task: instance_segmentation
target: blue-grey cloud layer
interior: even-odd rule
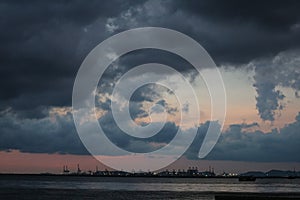
[[[229,126],[228,130],[224,131],[215,147],[205,159],[220,160],[245,161],[270,162],[300,162],[300,136],[299,132],[300,128],[300,111],[294,120],[296,121],[280,129],[273,129],[272,131],[265,133],[259,130],[253,131],[246,130],[257,125],[258,124],[234,124]],[[201,144],[203,137],[207,130],[209,122],[208,122],[199,128],[199,132],[198,136],[195,140],[193,145],[186,154],[187,157],[191,159],[197,159],[198,146],[195,144]]]
[[[249,161],[266,162],[300,162],[300,158],[299,154],[300,148],[300,112],[293,123],[287,125],[279,130],[275,129],[270,132],[266,133],[259,131],[247,131],[247,128],[252,128],[258,125],[256,123],[250,124],[239,124],[231,125],[228,130],[224,131],[215,147],[206,159],[219,160]],[[0,150],[4,151],[13,150],[18,150],[22,152],[41,153],[53,153],[83,155],[88,154],[77,135],[72,120],[71,112],[65,116],[53,115],[49,118],[27,120],[21,119],[8,112],[0,118]],[[133,138],[129,138],[123,134],[113,121],[110,112],[99,121],[103,124],[103,129],[112,141],[120,147],[129,150],[138,150],[140,152],[147,152],[155,150],[158,146],[152,146],[153,143],[163,146],[171,140],[178,127],[171,123],[166,124],[159,137],[152,137],[146,140],[141,140]],[[188,159],[198,159],[197,156],[204,137],[206,133],[209,123],[218,123],[216,122],[206,122],[199,127],[197,136],[188,150],[185,155]]]

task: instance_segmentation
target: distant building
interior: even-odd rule
[[[70,172],[67,165],[65,166],[64,164],[63,169],[63,174],[69,174]]]

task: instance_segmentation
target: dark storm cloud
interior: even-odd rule
[[[236,1],[225,2],[209,1],[124,1],[117,0],[113,1],[74,1],[70,2],[52,1],[34,1],[30,3],[22,1],[4,1],[0,3],[1,18],[0,25],[2,30],[0,34],[0,71],[1,99],[0,108],[3,109],[9,106],[17,110],[28,110],[46,106],[61,106],[70,105],[72,88],[76,73],[83,59],[92,48],[110,35],[108,25],[115,26],[115,32],[134,27],[147,26],[161,26],[181,31],[191,36],[203,45],[218,63],[247,62],[255,58],[277,53],[284,50],[299,47],[300,42],[299,31],[298,1],[275,1],[270,3],[254,1],[243,3]],[[126,57],[122,64],[128,68],[135,64],[150,62],[148,58],[160,58],[156,60],[181,70],[189,68],[187,64],[173,57],[166,56],[159,52],[147,54],[143,52]]]
[[[271,132],[264,133],[260,131],[248,131],[244,128],[250,128],[245,124],[235,124],[230,126],[221,136],[217,144],[207,157],[206,159],[219,160],[246,161],[271,162],[299,162],[300,158],[299,154],[300,148],[300,137],[299,133],[300,125],[300,113],[295,117],[295,121],[278,130],[274,128]],[[187,151],[186,156],[191,159],[197,159],[197,155],[204,136],[207,130],[209,123],[209,121],[199,128],[197,137],[189,150]],[[250,124],[250,127],[256,126],[256,124]]]
[[[74,1],[70,2],[54,1],[31,1],[30,3],[25,1],[0,1],[0,8],[1,16],[0,25],[1,29],[0,38],[0,83],[1,87],[0,100],[0,108],[11,107],[17,110],[27,110],[34,109],[41,106],[59,106],[70,105],[72,88],[76,73],[85,55],[99,42],[108,36],[105,31],[98,32],[97,41],[82,44],[82,39],[87,36],[86,27],[95,22],[104,29],[107,18],[114,16],[129,6],[128,2],[116,0],[107,2],[91,1],[88,4],[84,1]]]
[[[195,39],[207,49],[217,63],[246,63],[257,57],[262,57],[275,54],[288,49],[296,48],[300,46],[300,29],[299,25],[300,19],[298,12],[299,2],[295,1],[288,1],[284,2],[280,1],[271,2],[251,1],[245,3],[238,1],[221,2],[217,1],[159,1],[155,0],[145,2],[144,4],[133,7],[125,11],[112,21],[117,32],[130,28],[145,26],[158,26],[175,29],[187,34]]]
[[[158,63],[169,66],[172,66],[175,70],[180,71],[187,72],[191,70],[193,70],[193,66],[187,61],[183,58],[173,53],[167,51],[156,49],[152,49],[148,48],[150,49],[144,49],[132,51],[122,56],[118,59],[118,65],[121,65],[123,68],[123,70],[129,69],[134,67],[140,65],[147,63]]]
[[[219,43],[214,47],[207,46],[208,49],[211,49],[211,54],[221,61],[230,62],[247,62],[255,58],[275,54],[290,48],[298,48],[300,44],[299,36],[300,32],[299,26],[300,20],[300,16],[298,13],[298,9],[300,6],[300,2],[295,0],[287,1],[282,1],[278,0],[272,1],[266,1],[262,2],[257,0],[244,2],[236,0],[224,1],[221,2],[216,0],[210,1],[195,1],[178,1],[178,7],[187,12],[191,13],[191,16],[195,15],[206,20],[219,25],[224,29],[219,35],[215,35],[225,42],[220,41],[216,38],[212,38],[211,42],[216,41]],[[231,28],[232,32],[229,31]]]
[[[282,0],[268,1],[262,2],[258,0],[255,0],[244,2],[236,0],[223,1],[221,2],[217,0],[207,1],[199,1],[194,0],[190,1],[177,1],[177,6],[184,10],[188,11],[214,21],[232,22],[247,23],[253,23],[257,24],[263,28],[267,28],[277,30],[286,30],[290,29],[290,27],[299,22],[300,16],[299,18],[298,9],[300,5],[299,1],[295,0],[281,1]]]

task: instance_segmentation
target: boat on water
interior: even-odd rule
[[[255,181],[256,179],[256,177],[252,176],[239,176],[239,181]]]

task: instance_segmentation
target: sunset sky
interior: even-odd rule
[[[225,121],[220,138],[211,152],[203,159],[199,159],[197,155],[209,124],[217,123],[211,116],[210,97],[202,77],[196,73],[190,63],[174,54],[162,50],[148,49],[133,51],[115,60],[106,70],[98,85],[95,102],[97,119],[111,141],[121,148],[129,150],[136,149],[143,153],[158,148],[171,140],[178,129],[188,134],[193,128],[198,130],[195,140],[182,157],[169,167],[173,169],[197,166],[201,171],[213,166],[219,174],[224,170],[230,172],[236,172],[277,169],[290,170],[300,170],[300,30],[299,1],[210,1],[156,0],[126,1],[116,0],[98,1],[89,1],[0,1],[1,20],[0,44],[0,173],[10,172],[19,173],[61,172],[63,165],[67,165],[75,172],[78,162],[83,170],[103,169],[108,168],[92,157],[79,138],[74,124],[72,112],[72,91],[76,75],[84,59],[99,43],[113,35],[132,28],[149,27],[162,27],[182,32],[195,40],[204,47],[216,64],[223,79],[227,98],[227,108]],[[166,79],[173,81],[177,91],[171,92],[159,85],[146,85],[136,90],[128,103],[132,120],[138,125],[165,122],[162,137],[145,140],[137,140],[125,138],[112,117],[111,104],[113,88],[121,76],[138,65],[155,62],[164,64],[174,68],[190,81],[199,99],[200,114],[201,118],[195,125],[194,115],[190,115],[184,124],[180,124],[180,112],[188,112],[197,109],[186,102],[179,102],[184,106],[180,108],[175,95],[180,92],[188,101],[191,97],[186,87],[177,82],[175,74],[165,74]],[[121,159],[128,159],[128,164],[143,162],[143,160],[130,160],[126,155],[120,157],[111,152],[103,152],[103,158],[115,162]],[[145,77],[134,77],[134,82],[145,78],[152,78],[157,75],[145,74]],[[185,141],[184,137],[177,147],[179,152]],[[203,72],[209,73],[211,69],[203,67]],[[167,121],[163,121],[164,114],[167,114]],[[119,102],[122,102],[122,94],[119,94]],[[130,127],[125,120],[124,126]]]

